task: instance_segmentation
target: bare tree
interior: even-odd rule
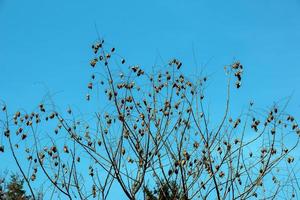
[[[3,102],[1,128],[6,139],[0,147],[0,151],[9,150],[27,185],[33,199],[37,199],[35,189],[42,185],[45,193],[50,198],[73,199],[77,198],[84,199],[94,198],[107,199],[109,194],[122,191],[129,199],[246,199],[256,197],[260,199],[290,198],[296,197],[298,188],[291,152],[298,146],[300,130],[294,117],[286,113],[286,105],[276,104],[264,111],[257,110],[251,101],[246,111],[233,118],[231,108],[238,105],[231,105],[231,91],[240,89],[244,66],[237,61],[223,69],[227,77],[226,90],[227,95],[224,104],[224,109],[215,114],[209,112],[205,96],[209,77],[201,76],[192,79],[181,73],[182,62],[177,59],[172,59],[157,70],[148,73],[138,65],[127,66],[126,60],[116,53],[115,48],[106,47],[103,39],[92,45],[94,56],[90,63],[92,72],[91,79],[87,86],[89,91],[86,98],[89,102],[94,96],[92,92],[97,88],[103,89],[105,96],[97,103],[104,105],[101,111],[96,110],[91,116],[82,115],[69,108],[65,112],[57,108],[50,98],[42,103],[31,113],[21,110],[11,115],[7,106]],[[222,116],[218,121],[215,116]]]

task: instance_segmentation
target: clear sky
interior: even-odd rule
[[[153,0],[149,1],[139,0],[88,0],[84,1],[74,0],[0,0],[0,99],[5,101],[12,110],[19,108],[33,109],[40,101],[47,91],[46,87],[53,93],[58,93],[55,98],[58,104],[75,106],[82,110],[85,110],[85,100],[86,84],[89,79],[89,61],[92,57],[91,45],[97,38],[97,31],[111,45],[115,46],[119,53],[127,58],[127,63],[134,64],[139,64],[149,71],[160,58],[166,62],[171,58],[175,57],[181,59],[184,64],[183,73],[193,74],[197,71],[195,67],[205,67],[205,72],[214,74],[211,86],[211,99],[218,98],[224,94],[222,83],[224,79],[223,66],[237,59],[241,61],[245,68],[243,86],[235,101],[239,103],[241,110],[252,98],[263,108],[282,98],[293,95],[288,109],[299,118],[300,102],[300,0],[196,0]]]

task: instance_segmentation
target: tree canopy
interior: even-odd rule
[[[92,47],[92,58],[90,64],[91,75],[88,82],[86,100],[102,106],[102,110],[95,109],[90,115],[84,115],[69,107],[62,111],[50,98],[41,101],[34,111],[28,112],[21,110],[10,112],[8,104],[3,103],[1,117],[1,131],[7,142],[0,147],[3,154],[6,148],[11,151],[12,157],[25,181],[20,181],[14,177],[5,194],[10,199],[26,199],[23,183],[25,183],[33,199],[37,199],[36,192],[40,182],[44,182],[57,198],[70,199],[87,199],[92,198],[107,199],[111,193],[120,192],[129,199],[167,200],[174,199],[186,200],[191,199],[243,199],[254,198],[265,199],[285,196],[292,198],[297,196],[297,179],[293,169],[293,151],[298,148],[300,130],[294,116],[286,111],[287,103],[276,103],[263,110],[256,109],[253,100],[242,113],[233,113],[232,108],[237,109],[239,105],[232,105],[232,92],[240,90],[244,74],[244,67],[238,60],[224,67],[224,75],[227,79],[224,89],[223,109],[211,114],[207,93],[211,76],[201,73],[189,78],[181,70],[186,66],[178,58],[171,58],[169,62],[148,71],[140,65],[128,64],[124,57],[118,54],[116,49],[99,40]],[[104,92],[99,95],[99,90]]]
[[[29,195],[27,195],[25,190],[23,187],[24,181],[21,179],[20,179],[18,175],[12,175],[8,183],[5,180],[1,179],[0,199],[3,200],[29,200],[31,199]]]

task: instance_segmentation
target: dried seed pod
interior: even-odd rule
[[[90,99],[90,95],[88,93],[86,96],[86,100],[89,101]]]
[[[199,143],[198,142],[194,142],[193,146],[196,150],[199,146]]]
[[[96,186],[94,185],[93,184],[92,189],[93,198],[96,198],[97,194],[96,190]]]
[[[4,146],[2,145],[0,145],[0,152],[2,152],[3,154],[4,150]]]
[[[181,166],[184,166],[186,164],[186,160],[182,160],[181,162]]]
[[[298,124],[294,123],[292,126],[292,128],[294,131],[297,127],[298,129]]]
[[[93,88],[93,84],[91,82],[88,84],[88,88],[91,89]]]
[[[90,65],[93,67],[95,67],[96,63],[97,65],[98,60],[99,59],[95,58],[94,59],[90,61]]]
[[[125,119],[123,115],[121,114],[119,114],[118,119],[122,122],[124,122],[124,118]]]
[[[241,86],[241,83],[242,82],[238,81],[236,83],[236,87],[238,90]]]
[[[33,173],[31,176],[31,181],[35,181],[36,177],[35,173],[34,175]]]
[[[223,178],[225,175],[226,174],[222,171],[219,173],[219,177]]]
[[[240,124],[241,120],[239,119],[237,119],[234,124],[234,128],[235,128]]]
[[[240,66],[240,62],[238,61],[234,63],[233,62],[232,68],[234,69],[238,69]]]
[[[182,65],[182,63],[178,61],[176,65],[177,65],[177,69],[180,69]]]
[[[294,158],[292,157],[288,157],[287,160],[288,163],[292,163],[294,160]]]
[[[271,134],[274,135],[276,131],[274,127],[271,131]]]
[[[21,139],[23,140],[27,138],[27,134],[22,134]]]
[[[68,147],[65,145],[63,149],[65,153],[69,153]]]
[[[53,119],[55,117],[55,113],[53,111],[49,116],[50,119]]]
[[[131,68],[133,72],[137,72],[139,68],[138,66],[132,66]]]
[[[5,136],[8,137],[10,136],[10,130],[8,129],[6,129],[4,133]]]

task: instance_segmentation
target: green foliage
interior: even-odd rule
[[[30,196],[28,196],[27,197],[26,192],[23,187],[24,181],[20,179],[19,178],[17,175],[12,175],[9,183],[5,183],[5,179],[1,181],[0,192],[0,200],[30,200]]]
[[[181,190],[179,186],[174,182],[168,182],[170,183],[163,182],[165,183],[157,184],[157,187],[152,191],[147,187],[144,188],[145,199],[148,200],[187,200],[187,198]]]
[[[147,188],[149,187],[145,187],[144,189],[145,199],[148,200],[157,200],[157,197],[153,194],[155,193]]]

